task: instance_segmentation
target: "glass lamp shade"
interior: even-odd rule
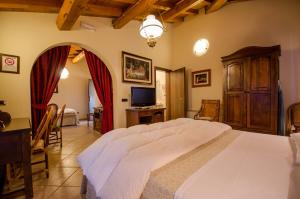
[[[61,73],[60,79],[67,79],[69,77],[69,73],[68,69],[64,68]]]
[[[207,51],[209,47],[209,43],[207,39],[198,39],[200,40],[196,41],[195,45],[194,43],[193,51],[196,56],[200,56],[204,55]]]
[[[162,23],[158,20],[156,19],[154,15],[148,15],[145,20],[140,27],[140,35],[144,38],[148,39],[153,38],[157,38],[161,36],[163,32],[163,27]]]

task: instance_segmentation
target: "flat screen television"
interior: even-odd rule
[[[146,106],[152,106],[156,104],[156,95],[155,88],[141,87],[131,87],[131,106],[139,107]]]

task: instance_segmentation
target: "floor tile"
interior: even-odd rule
[[[81,170],[82,169],[78,169],[72,176],[67,179],[67,181],[61,186],[81,186],[81,183],[83,174]]]
[[[80,188],[82,177],[82,171],[79,167],[76,157],[80,153],[87,147],[91,144],[101,136],[101,134],[93,130],[91,124],[88,128],[86,123],[82,123],[76,127],[72,126],[68,127],[63,127],[63,148],[58,144],[53,144],[48,147],[49,171],[49,179],[46,178],[45,172],[40,172],[45,168],[45,164],[32,165],[33,175],[33,183],[34,199],[44,199],[48,198],[55,199],[80,199],[85,198],[80,195]],[[44,159],[44,154],[38,154],[33,157],[35,161]],[[23,186],[23,180],[19,180],[21,181],[16,182],[16,186]],[[26,199],[22,196],[16,199]]]
[[[69,155],[64,158],[64,159],[57,163],[56,167],[71,168],[79,168],[79,165],[77,161],[77,155]]]
[[[37,186],[38,185],[46,185],[59,186],[63,184],[78,168],[50,168],[49,171],[49,178],[46,178],[46,177],[45,173],[41,173],[33,175],[33,185]]]
[[[80,195],[80,187],[62,187],[58,188],[52,195],[50,195],[49,199],[83,199],[84,197]]]

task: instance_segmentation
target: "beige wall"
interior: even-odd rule
[[[58,93],[54,93],[49,103],[56,103],[60,107],[64,104],[66,104],[66,108],[72,108],[79,112],[79,119],[84,119],[87,117],[88,109],[88,79],[92,79],[86,63],[84,59],[74,65],[71,60],[67,60],[66,67],[69,72],[69,77],[66,79],[61,79],[58,84]]]
[[[281,45],[282,54],[280,58],[280,79],[283,90],[285,102],[286,106],[296,101],[300,101],[300,0],[258,0],[256,1],[246,1],[229,5],[214,13],[206,15],[201,14],[195,17],[191,17],[184,22],[173,27],[172,54],[172,64],[174,68],[185,66],[188,70],[187,76],[188,80],[188,110],[198,110],[201,104],[201,99],[222,99],[222,88],[223,82],[222,72],[223,68],[220,57],[228,55],[241,48],[248,46],[264,46]],[[212,68],[212,87],[191,88],[191,71],[195,71],[208,68]],[[194,56],[192,50],[195,41],[200,38],[207,38],[210,43],[210,47],[208,51],[204,56],[198,57]],[[193,116],[193,111],[188,113]]]
[[[104,61],[111,73],[113,82],[114,112],[114,121],[115,127],[124,127],[126,123],[125,108],[129,106],[128,102],[121,102],[121,98],[129,98],[130,87],[134,84],[122,83],[121,68],[121,51],[126,51],[153,59],[153,65],[168,67],[171,63],[171,40],[170,31],[164,34],[155,48],[149,48],[143,39],[139,36],[138,29],[141,22],[133,21],[120,30],[113,29],[110,19],[97,18],[91,17],[80,17],[72,31],[59,31],[56,27],[55,23],[57,14],[20,13],[10,12],[0,12],[0,52],[15,55],[19,55],[21,59],[21,75],[0,73],[0,99],[6,100],[8,104],[0,109],[10,112],[13,117],[30,117],[30,74],[33,63],[40,54],[48,48],[59,44],[70,43],[76,43],[92,51]],[[97,31],[95,32],[81,29],[77,26],[81,20],[97,26]]]

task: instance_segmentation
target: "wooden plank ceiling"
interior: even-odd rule
[[[162,18],[164,22],[172,23],[177,22],[182,22],[186,16],[198,14],[200,9],[205,10],[207,14],[218,10],[230,3],[244,1],[246,0],[0,0],[0,11],[36,12],[41,13],[58,13],[56,22],[57,26],[60,30],[70,30],[77,20],[79,16],[90,16],[112,18],[112,26],[117,29],[121,28],[127,24],[130,20],[142,20],[149,14],[154,14],[160,19]]]

